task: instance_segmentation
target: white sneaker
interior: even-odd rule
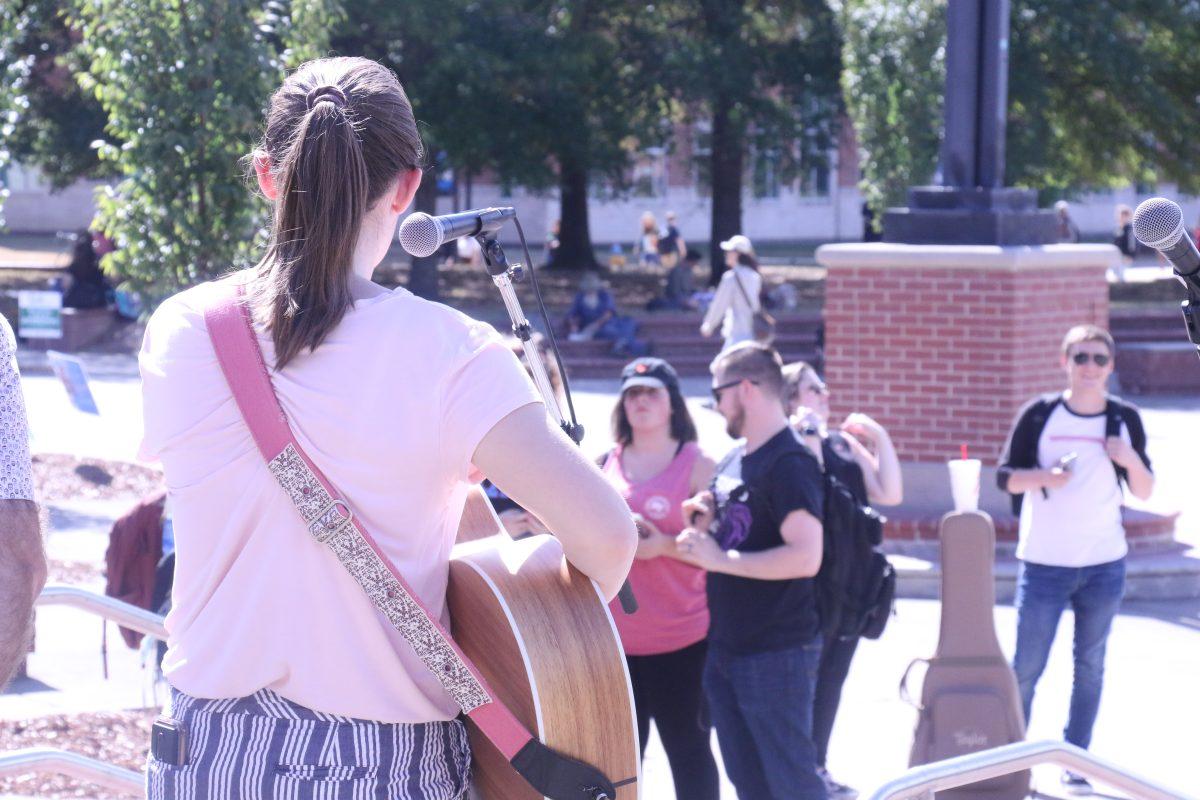
[[[817,767],[817,773],[824,783],[829,800],[855,800],[858,796],[858,791],[848,786],[835,781],[824,767]]]

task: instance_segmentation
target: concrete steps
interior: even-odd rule
[[[639,318],[639,336],[651,344],[653,355],[668,360],[681,376],[707,376],[711,361],[719,353],[722,343],[720,337],[705,338],[698,333],[702,318],[698,313],[650,313]],[[560,336],[559,343],[570,378],[616,378],[629,358],[612,355],[612,343],[605,341],[571,342]],[[786,361],[803,360],[813,362],[819,359],[819,337],[821,318],[819,312],[798,312],[776,315],[778,334],[774,344]]]

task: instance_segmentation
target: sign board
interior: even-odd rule
[[[23,290],[18,292],[18,335],[23,338],[62,338],[62,293],[58,291],[43,291]]]
[[[85,369],[82,362],[77,358],[55,351],[48,351],[49,364],[66,389],[72,403],[79,411],[98,415],[99,411],[89,386]]]

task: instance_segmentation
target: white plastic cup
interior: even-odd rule
[[[955,512],[978,511],[980,489],[981,460],[977,459],[953,459],[948,461],[951,489]]]

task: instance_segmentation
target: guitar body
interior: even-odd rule
[[[464,511],[451,561],[448,600],[453,637],[507,707],[538,739],[553,750],[598,767],[614,784],[619,784],[615,800],[637,800],[640,796],[640,755],[632,696],[625,658],[607,605],[593,582],[565,561],[558,540],[546,535],[513,540],[503,530],[482,490],[474,489]],[[525,782],[478,729],[468,720],[473,756],[473,785],[482,800],[537,800],[542,797]]]

